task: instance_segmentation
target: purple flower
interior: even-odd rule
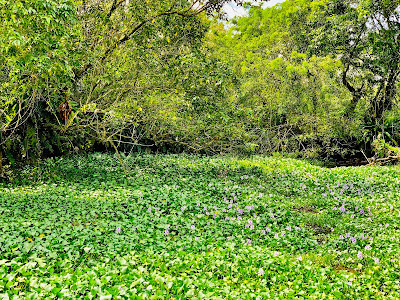
[[[374,258],[374,261],[377,265],[379,262],[379,258]]]
[[[204,206],[204,210],[207,210],[207,208],[208,207]]]
[[[264,275],[264,271],[261,267],[258,271],[258,275],[261,276],[263,276]]]
[[[298,256],[297,259],[297,260],[302,261],[303,260],[302,256]]]
[[[225,219],[226,220],[228,221],[229,219],[228,215]]]
[[[362,252],[360,250],[357,255],[358,258],[361,259],[363,258]]]
[[[350,217],[353,219],[355,216],[353,213]]]
[[[197,206],[200,206],[200,203],[197,203]]]
[[[195,229],[195,225],[192,225],[191,228],[193,231]]]
[[[341,235],[340,234],[339,239],[343,239],[342,240],[345,238],[343,237],[345,236]]]
[[[195,238],[196,242],[199,238],[197,235]]]
[[[343,205],[338,209],[342,212],[345,212],[345,207]]]
[[[249,245],[251,245],[251,240],[249,238],[246,243]]]
[[[116,233],[120,233],[121,232],[121,228],[119,227],[116,228]]]
[[[151,212],[151,207],[150,208],[149,206],[148,211]]]
[[[166,228],[164,234],[165,236],[169,235],[169,230],[167,229]]]
[[[277,252],[276,250],[274,253],[274,256],[278,256],[279,254],[278,250]]]
[[[266,227],[266,231],[269,232],[271,232],[271,229],[268,227]]]
[[[357,211],[359,207],[357,205],[355,208],[356,212]]]
[[[241,216],[238,216],[237,219],[240,220],[241,218]]]
[[[371,250],[371,246],[370,245],[366,245],[365,248],[365,250]]]
[[[226,212],[226,209],[223,209],[222,212]]]
[[[356,243],[356,239],[354,237],[350,237],[351,242],[354,244]]]
[[[327,194],[325,193],[322,194],[323,197],[327,197]]]
[[[243,209],[238,209],[238,211],[241,215],[243,213]]]
[[[262,234],[265,234],[267,232],[265,230],[261,230]]]
[[[229,204],[228,207],[228,209],[232,208],[232,204]]]
[[[364,209],[362,209],[358,212],[361,214],[364,214]]]
[[[121,286],[119,286],[119,290],[122,291],[123,289],[123,287]]]
[[[333,207],[332,210],[336,211],[338,209],[335,207]]]
[[[292,230],[291,226],[287,226],[286,228],[288,231],[292,231]]]
[[[279,238],[279,234],[277,233],[276,232],[274,236],[277,240]]]
[[[389,227],[389,224],[387,222],[385,225],[385,228]]]

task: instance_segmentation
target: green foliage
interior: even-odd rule
[[[340,59],[343,65],[342,76],[343,85],[352,93],[351,111],[355,109],[361,98],[365,98],[369,106],[368,116],[378,127],[384,123],[383,117],[385,112],[393,109],[398,88],[399,74],[399,62],[400,44],[398,38],[400,27],[399,19],[400,15],[399,9],[400,1],[387,1],[383,0],[375,1],[366,0],[354,1],[340,1],[332,0],[326,2],[326,6],[322,6],[318,15],[324,21],[309,32],[313,39],[311,48],[313,53],[334,55]]]
[[[302,297],[314,299],[344,298],[349,299],[398,297],[399,263],[398,178],[400,174],[398,167],[367,167],[326,169],[293,159],[254,157],[242,160],[232,157],[209,157],[174,155],[153,156],[147,155],[123,157],[129,177],[123,177],[118,160],[113,155],[93,154],[91,155],[49,159],[34,167],[29,165],[9,183],[1,185],[0,249],[3,257],[0,261],[0,293],[2,297],[63,298],[127,298],[174,297],[218,299],[240,298],[283,299]]]
[[[3,131],[5,125],[10,131],[26,121],[28,115],[37,102],[42,101],[52,102],[60,96],[56,92],[71,86],[71,81],[74,75],[72,70],[74,61],[73,54],[74,47],[71,42],[74,38],[70,24],[75,21],[75,6],[72,1],[64,0],[57,1],[49,0],[42,0],[38,1],[0,1],[0,13],[2,20],[0,27],[0,53],[2,57],[1,71],[3,75],[0,88],[1,96],[0,126]]]
[[[245,154],[287,152],[306,157],[340,158],[357,154],[362,146],[371,152],[371,145],[378,133],[390,127],[390,139],[397,144],[399,123],[392,118],[397,113],[398,97],[398,2],[376,1],[288,0],[272,8],[249,7],[249,15],[224,24],[214,18],[226,0],[202,2],[192,1],[87,0],[83,1],[57,0],[19,1],[0,1],[0,15],[4,21],[0,26],[0,150],[10,162],[32,160],[42,157],[89,150],[100,144],[115,150],[136,151],[144,147],[161,152],[232,153]],[[68,104],[71,111],[67,118],[59,109]]]
[[[351,155],[360,137],[360,117],[347,118],[344,109],[349,105],[350,97],[337,76],[343,64],[333,56],[307,56],[305,44],[309,42],[304,40],[310,34],[303,25],[313,21],[323,2],[294,0],[285,2],[275,7],[263,9],[255,7],[250,9],[249,16],[233,20],[231,28],[227,30],[218,24],[213,27],[208,39],[215,56],[230,63],[235,68],[240,87],[237,92],[239,107],[246,113],[240,117],[247,126],[251,141],[259,146],[258,152],[271,153],[277,151],[296,152],[303,156],[336,157]]]

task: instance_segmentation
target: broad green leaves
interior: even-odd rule
[[[358,299],[359,297],[385,299],[389,294],[398,298],[399,238],[399,206],[397,194],[400,175],[398,167],[367,167],[326,169],[293,159],[256,157],[246,159],[176,155],[153,156],[147,155],[123,157],[129,177],[123,177],[116,156],[96,153],[91,155],[49,159],[34,167],[26,167],[12,183],[0,185],[0,214],[0,293],[3,297],[70,298],[85,297],[92,298],[179,297],[216,299],[233,297],[251,300],[259,295],[262,299],[300,297],[324,299],[329,295]]]

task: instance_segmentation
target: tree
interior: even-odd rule
[[[212,47],[216,56],[227,61],[234,66],[240,85],[238,95],[240,107],[247,112],[242,118],[254,143],[259,145],[261,152],[268,153],[279,151],[300,152],[304,155],[346,155],[349,151],[340,145],[345,141],[347,144],[356,131],[353,120],[346,120],[342,114],[343,108],[349,101],[349,94],[336,77],[341,67],[340,61],[332,56],[306,56],[311,31],[305,24],[323,22],[314,17],[324,3],[320,1],[300,0],[287,0],[277,6],[263,9],[259,7],[250,8],[249,17],[243,17],[233,21],[229,30],[219,24],[215,25],[209,38]]]
[[[29,152],[42,152],[42,147],[63,147],[67,145],[74,147],[67,131],[72,128],[86,129],[90,127],[96,130],[108,120],[111,125],[127,122],[136,123],[128,114],[121,114],[122,107],[141,108],[128,98],[137,90],[137,82],[148,82],[147,89],[158,88],[161,83],[162,89],[171,89],[173,74],[168,74],[168,80],[160,80],[159,71],[166,69],[165,61],[178,60],[196,44],[201,41],[205,28],[200,20],[201,15],[219,13],[222,6],[227,0],[192,1],[126,0],[20,0],[12,1],[0,0],[0,52],[1,56],[0,119],[1,144],[3,148],[13,148],[14,152],[27,157]],[[66,101],[70,102],[73,111],[68,120],[57,118],[59,105]],[[112,141],[109,136],[99,139]],[[87,119],[76,126],[80,119]],[[89,115],[96,118],[85,118]]]
[[[391,110],[396,96],[400,70],[400,1],[379,0],[375,1],[365,0],[328,0],[323,10],[322,17],[325,22],[312,31],[313,41],[312,52],[320,55],[333,54],[342,61],[343,67],[341,75],[343,85],[350,91],[353,97],[349,111],[353,111],[362,98],[368,103],[370,116],[376,125],[383,124],[383,112]]]

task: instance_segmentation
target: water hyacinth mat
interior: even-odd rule
[[[231,157],[210,157],[179,155],[141,155],[122,157],[128,176],[125,176],[117,157],[111,154],[93,154],[68,158],[54,158],[24,169],[9,182],[0,184],[0,298],[9,299],[317,299],[400,299],[399,238],[399,203],[400,167],[355,167],[326,169],[295,159],[258,157],[243,159]]]

